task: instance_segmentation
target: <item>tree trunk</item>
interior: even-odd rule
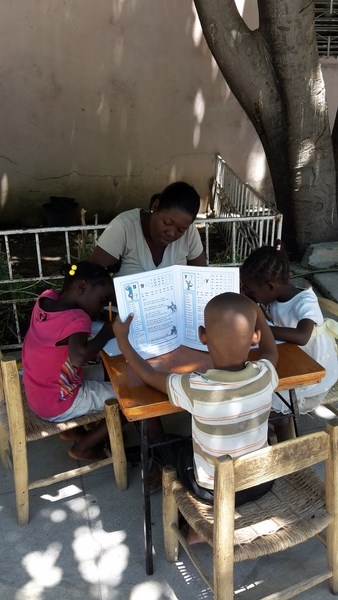
[[[234,0],[194,0],[207,43],[226,81],[255,127],[264,148],[273,184],[277,207],[284,215],[283,238],[289,251],[294,255],[302,253],[308,244],[336,239],[338,227],[335,197],[335,170],[323,80],[317,50],[314,26],[314,5],[307,0],[258,0],[260,23],[258,31],[250,31],[239,14]]]

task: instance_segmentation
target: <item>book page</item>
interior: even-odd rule
[[[130,313],[135,314],[130,329],[129,340],[131,344],[143,358],[149,358],[170,352],[180,345],[179,331],[181,327],[180,322],[180,316],[177,304],[177,296],[175,284],[175,270],[171,267],[133,275],[129,275],[113,278],[120,319],[124,321]]]
[[[125,320],[130,313],[135,314],[130,329],[129,339],[131,344],[143,358],[149,358],[170,352],[181,345],[185,345],[196,349],[207,351],[207,347],[200,343],[198,335],[199,326],[204,324],[204,307],[211,298],[221,293],[229,291],[239,293],[239,269],[235,267],[192,267],[177,265],[171,267],[149,271],[148,272],[114,278],[114,284],[120,319]]]
[[[204,324],[204,309],[209,300],[215,296],[225,292],[234,292],[239,293],[239,267],[200,267],[178,266],[180,286],[182,297],[182,328],[180,331],[181,344],[196,349],[207,351],[207,347],[201,344],[199,340],[198,333],[199,326]]]

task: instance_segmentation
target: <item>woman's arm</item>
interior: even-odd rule
[[[271,326],[271,330],[273,335],[275,339],[280,341],[292,343],[302,346],[306,345],[310,338],[312,334],[314,327],[316,323],[310,319],[301,319],[298,323],[296,328],[287,327]]]
[[[204,251],[196,258],[191,260],[187,260],[187,265],[194,266],[207,266],[206,259]]]
[[[112,266],[119,262],[119,258],[114,257],[97,245],[94,250],[90,260],[104,267]]]

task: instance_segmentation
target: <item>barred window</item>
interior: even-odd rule
[[[338,0],[320,0],[315,2],[315,26],[319,56],[324,57],[338,57]]]

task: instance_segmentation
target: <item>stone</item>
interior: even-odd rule
[[[338,303],[338,272],[334,273],[330,272],[328,273],[321,273],[313,275],[313,282],[316,287],[319,291],[321,295],[325,297]]]
[[[307,249],[302,259],[301,264],[302,267],[314,269],[324,269],[332,267],[338,264],[338,242],[322,242],[324,243],[311,244]]]

